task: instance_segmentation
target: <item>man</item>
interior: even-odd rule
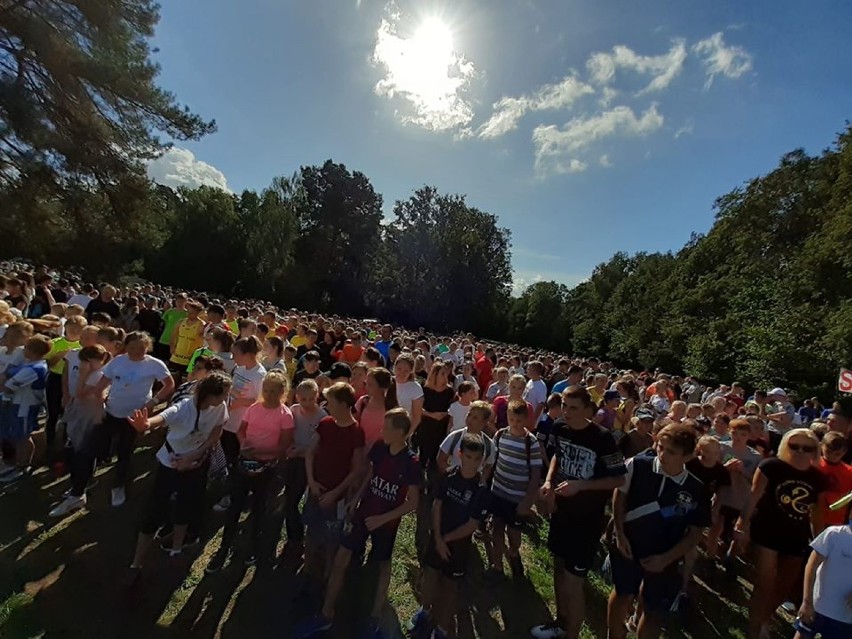
[[[479,353],[474,365],[476,372],[477,381],[480,389],[480,398],[484,398],[485,394],[493,379],[493,373],[495,357],[494,348],[488,347],[483,354]]]
[[[121,307],[115,302],[115,298],[117,291],[112,285],[107,284],[103,288],[99,296],[91,301],[85,308],[87,318],[91,323],[91,318],[94,313],[104,313],[108,314],[113,322],[121,317]]]
[[[577,365],[572,365],[567,370],[565,379],[556,383],[553,387],[552,392],[560,394],[570,386],[576,386],[581,384],[583,377],[583,369]]]
[[[843,462],[852,464],[852,406],[852,402],[848,398],[843,401],[836,402],[828,418],[828,428],[830,432],[838,432],[845,436],[847,440],[847,451],[843,458]]]
[[[380,330],[380,339],[377,339],[374,344],[375,348],[380,352],[386,362],[389,361],[389,351],[392,340],[391,338],[392,334],[392,327],[388,324],[384,324]]]

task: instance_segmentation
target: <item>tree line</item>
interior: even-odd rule
[[[716,200],[714,226],[675,253],[619,253],[596,267],[588,280],[572,288],[556,282],[539,282],[512,298],[511,235],[494,214],[477,209],[465,197],[425,186],[393,205],[392,219],[383,220],[383,200],[366,175],[331,160],[272,180],[268,188],[234,194],[208,187],[171,189],[148,181],[144,163],[168,147],[159,136],[175,141],[196,140],[215,131],[216,123],[195,114],[156,84],[158,70],[148,45],[160,14],[153,0],[93,3],[82,0],[24,0],[0,6],[0,254],[22,256],[57,266],[79,265],[95,279],[134,275],[181,287],[270,300],[283,306],[344,314],[378,316],[392,322],[444,331],[466,329],[486,337],[571,354],[605,357],[621,365],[690,373],[708,381],[736,379],[757,386],[783,385],[828,396],[839,366],[852,363],[852,152],[849,125],[832,147],[813,157],[799,150],[784,155],[775,171],[751,180]]]

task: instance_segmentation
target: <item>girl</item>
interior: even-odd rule
[[[506,396],[509,392],[509,372],[507,368],[502,366],[496,368],[495,371],[496,381],[492,382],[486,391],[486,400],[491,403],[495,401],[497,397]]]
[[[283,359],[285,344],[281,337],[273,335],[266,338],[264,342],[262,364],[267,371],[276,370],[287,370]]]
[[[410,353],[403,353],[398,356],[393,368],[396,398],[399,406],[407,411],[411,419],[413,430],[419,425],[421,419],[423,406],[423,390],[420,384],[415,380],[414,374],[415,362]]]
[[[170,347],[171,351],[170,366],[175,376],[175,381],[179,381],[186,374],[188,365],[194,352],[205,344],[203,335],[204,323],[200,318],[202,307],[197,301],[191,301],[186,304],[187,317],[180,321],[172,334]]]
[[[286,374],[281,371],[270,371],[264,378],[262,384],[262,400],[249,407],[242,418],[237,435],[240,447],[240,457],[231,487],[231,501],[220,547],[206,568],[208,574],[220,570],[226,561],[237,532],[239,520],[250,494],[252,498],[250,515],[251,523],[252,546],[245,560],[247,566],[254,565],[260,552],[260,537],[264,523],[267,495],[276,464],[293,442],[294,420],[291,412],[285,403],[289,384]]]
[[[143,432],[164,425],[169,428],[164,443],[156,454],[158,465],[147,508],[140,527],[128,582],[133,583],[139,577],[145,556],[152,543],[154,534],[165,521],[172,505],[171,498],[175,493],[174,526],[170,556],[181,554],[188,526],[198,527],[202,514],[210,452],[217,442],[228,414],[225,404],[232,381],[222,372],[214,372],[199,382],[192,395],[171,406],[155,417],[149,418],[147,409],[137,410],[127,419],[137,432]]]
[[[224,365],[221,359],[213,355],[202,355],[195,359],[193,370],[188,375],[188,379],[176,389],[170,400],[170,405],[175,405],[184,399],[191,396],[200,381],[204,379],[211,373],[215,371],[224,372]]]
[[[415,379],[419,384],[425,383],[428,376],[426,355],[420,354],[415,357],[414,373]]]
[[[32,324],[26,321],[16,321],[8,326],[0,343],[0,375],[5,375],[8,369],[20,365],[24,360],[24,345],[34,332]],[[12,397],[5,393],[0,393],[0,419],[5,419],[8,412],[11,419],[12,404]],[[0,476],[12,472],[17,468],[14,464],[8,464],[0,458]]]
[[[112,327],[104,327],[98,329],[98,343],[105,348],[112,358],[119,356],[124,353],[124,344],[126,336],[123,330]]]
[[[261,394],[263,381],[267,371],[259,362],[261,343],[257,337],[239,338],[233,346],[234,361],[236,365],[233,375],[233,383],[230,390],[229,407],[229,417],[224,427],[221,439],[221,443],[230,469],[235,468],[238,461],[240,448],[238,432],[246,411],[257,401]],[[226,494],[213,508],[218,512],[224,512],[230,507],[231,499],[230,494]]]
[[[521,375],[513,375],[509,381],[509,392],[507,396],[498,397],[494,400],[493,407],[492,416],[487,433],[493,437],[497,430],[508,427],[508,419],[507,415],[509,402],[515,400],[519,400],[523,401],[523,394],[526,387],[526,379]],[[534,414],[532,406],[528,403],[530,423],[528,429],[534,432],[533,423]]]
[[[370,368],[367,374],[366,385],[366,394],[357,401],[355,408],[356,416],[365,436],[365,454],[371,449],[373,444],[381,440],[384,426],[385,413],[398,405],[397,401],[396,386],[393,378],[388,370],[384,368]]]
[[[480,389],[473,364],[470,360],[466,360],[463,365],[462,370],[462,374],[457,376],[454,382],[455,391],[458,392],[459,385],[463,382],[469,382],[473,384],[478,398],[480,395]]]
[[[234,342],[234,336],[229,331],[219,328],[214,328],[206,332],[205,337],[206,346],[195,350],[191,358],[187,367],[187,373],[191,375],[195,368],[197,359],[201,356],[214,357],[218,358],[222,363],[222,368],[229,376],[233,371],[236,365],[233,360],[233,356],[231,352]]]
[[[175,387],[174,381],[165,365],[159,360],[147,354],[152,349],[152,339],[147,333],[133,332],[125,337],[124,348],[125,353],[111,360],[103,369],[103,375],[96,387],[96,395],[108,389],[103,423],[95,430],[100,452],[111,450],[111,443],[115,441],[118,458],[111,496],[111,504],[116,507],[123,505],[126,498],[125,488],[129,478],[130,463],[137,432],[127,420],[137,410],[146,409],[150,412],[158,405],[170,397]],[[93,471],[94,457],[89,455],[95,451],[87,451],[83,456],[82,463],[87,464],[87,477],[79,477],[83,488],[87,485]],[[156,381],[163,385],[155,396],[151,391]]]
[[[412,441],[420,450],[419,456],[421,467],[428,472],[436,470],[436,461],[440,445],[447,434],[449,419],[448,411],[453,401],[455,393],[448,383],[451,366],[446,364],[442,361],[436,360],[433,364],[423,390],[423,406],[422,415],[419,426],[412,434]]]
[[[756,572],[749,613],[748,639],[760,639],[773,612],[787,598],[800,575],[811,538],[822,531],[826,481],[816,466],[819,458],[819,440],[810,430],[801,428],[788,431],[781,440],[777,457],[763,460],[754,475],[750,497],[735,525],[735,529],[741,545],[750,539],[755,553]]]
[[[520,375],[523,376],[525,370],[521,363],[520,357],[516,356],[512,356],[510,359],[510,363],[509,372],[510,376]]]

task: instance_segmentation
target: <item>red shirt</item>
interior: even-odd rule
[[[496,422],[496,427],[500,429],[508,426],[508,416],[507,418],[509,399],[507,396],[502,396],[495,399],[492,406],[495,412]],[[534,422],[535,414],[533,408],[529,402],[524,402],[527,404],[529,423],[527,427],[530,432],[535,432],[535,426]]]
[[[364,432],[357,423],[344,427],[338,426],[333,417],[328,416],[319,421],[316,432],[319,440],[315,453],[313,466],[314,474],[314,479],[328,490],[332,490],[341,484],[350,472],[352,467],[353,454],[356,450],[365,448],[365,437]]]
[[[489,385],[491,384],[493,377],[493,364],[489,357],[482,356],[475,362],[475,367],[477,375],[477,379],[481,393],[481,397],[484,397]]]
[[[842,462],[831,465],[821,458],[819,464],[819,469],[827,479],[827,486],[825,494],[827,504],[829,505],[852,491],[852,466]],[[847,507],[834,511],[826,508],[823,514],[826,526],[835,525],[845,525],[849,520]]]

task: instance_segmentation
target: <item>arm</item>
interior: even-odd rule
[[[361,446],[353,451],[350,472],[338,486],[323,494],[320,501],[322,506],[327,506],[331,503],[337,502],[346,491],[362,477],[365,459]]]
[[[798,613],[798,616],[808,623],[813,621],[815,614],[813,602],[813,593],[817,569],[825,560],[824,556],[814,550],[811,553],[805,568],[803,594],[803,601]]]
[[[154,395],[150,401],[152,409],[167,400],[171,396],[175,389],[175,383],[174,379],[170,374],[163,379],[159,380],[162,384],[162,388]]]
[[[314,496],[318,497],[327,490],[314,479],[314,461],[319,442],[319,437],[315,437],[305,453],[306,476],[310,491]]]
[[[660,572],[671,564],[677,561],[684,556],[691,550],[696,548],[702,537],[703,533],[703,528],[696,526],[689,526],[686,533],[679,543],[668,551],[659,555],[654,555],[641,560],[640,562],[644,568],[652,572]]]
[[[419,425],[423,412],[423,404],[424,400],[422,396],[412,401],[411,420],[411,433],[414,433]]]
[[[531,508],[539,494],[541,482],[541,466],[535,466],[531,469],[530,478],[525,496],[518,506],[517,511],[520,515],[529,514]]]
[[[65,367],[64,367],[61,379],[62,389],[62,403],[63,407],[67,407],[68,403],[71,399],[71,395],[69,387],[68,374],[68,367],[67,362]]]
[[[218,425],[211,433],[199,449],[191,453],[180,456],[180,464],[192,467],[198,460],[202,459],[207,452],[218,442],[222,431],[222,425]]]
[[[606,490],[607,491],[619,488],[624,484],[625,480],[624,476],[614,476],[588,480],[571,480],[563,482],[557,487],[555,491],[557,495],[568,497],[576,494],[582,491]]]
[[[617,548],[627,559],[632,559],[632,549],[625,533],[624,528],[626,508],[626,494],[615,488],[613,498],[613,519],[616,536],[616,542]]]
[[[407,491],[405,501],[398,507],[384,514],[365,518],[365,524],[369,530],[374,530],[383,525],[399,520],[405,515],[416,510],[419,503],[420,493],[420,485],[410,485]]]
[[[449,466],[449,454],[443,451],[444,450],[439,450],[437,460],[437,464],[438,468],[441,473],[445,473]]]
[[[443,542],[448,543],[467,538],[474,534],[478,528],[480,523],[478,519],[471,518],[467,522],[443,536]]]
[[[185,320],[182,320],[174,327],[170,336],[170,353],[174,354],[176,348],[177,338],[180,329],[184,323]]]
[[[755,472],[753,479],[751,491],[748,500],[735,524],[735,532],[747,536],[753,512],[757,504],[764,494],[769,481],[759,467]]]

